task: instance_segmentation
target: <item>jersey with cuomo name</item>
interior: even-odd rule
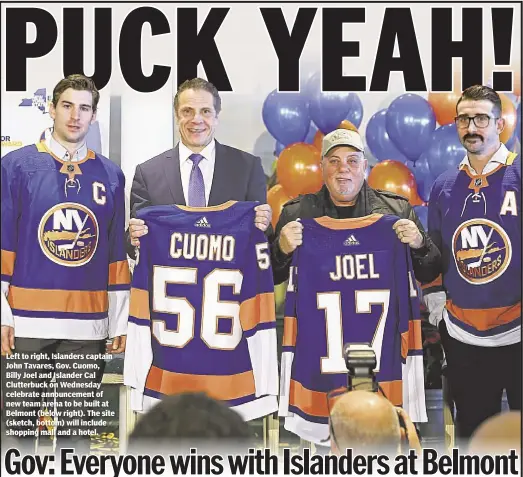
[[[148,234],[141,238],[140,251],[132,282],[129,328],[124,368],[124,382],[132,387],[131,404],[134,410],[145,411],[164,396],[184,392],[204,392],[226,403],[248,420],[266,415],[277,410],[278,373],[275,319],[274,290],[266,236],[254,224],[256,202],[229,202],[219,206],[200,208],[180,206],[157,206],[141,209],[136,215],[148,225]]]
[[[97,340],[126,334],[130,283],[130,276],[125,250],[125,179],[121,169],[106,158],[88,149],[85,158],[75,162],[63,161],[48,148],[46,141],[8,153],[1,161],[2,184],[1,191],[1,259],[2,291],[7,297],[9,307],[2,307],[2,325],[14,326],[15,337],[86,340]]]
[[[493,347],[510,345],[521,341],[521,229],[521,160],[516,154],[506,151],[506,161],[485,174],[473,174],[465,163],[459,169],[445,172],[435,182],[430,196],[428,223],[430,236],[442,252],[443,274],[435,282],[424,287],[427,295],[442,295],[441,302],[446,305],[440,314],[445,321],[449,334],[454,338],[471,345]]]
[[[366,217],[338,220],[326,217],[303,220],[303,243],[294,253],[286,299],[280,393],[280,416],[285,417],[285,428],[302,438],[321,445],[328,445],[329,435],[328,417],[329,413],[328,393],[347,385],[347,370],[343,355],[344,343],[370,343],[376,355],[377,365],[375,370],[378,381],[386,397],[395,405],[402,405],[415,422],[427,421],[424,397],[423,362],[421,343],[420,307],[408,247],[398,239],[392,227],[398,217],[374,214]]]

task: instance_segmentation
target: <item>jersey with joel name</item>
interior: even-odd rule
[[[191,208],[183,206],[158,206],[141,209],[137,215],[148,225],[149,233],[141,239],[139,258],[133,276],[127,347],[124,370],[124,382],[132,387],[132,408],[138,411],[146,410],[164,396],[184,392],[204,392],[227,403],[247,420],[266,415],[276,410],[278,380],[274,290],[266,236],[254,224],[254,202],[230,202],[220,206],[201,208]]]
[[[280,393],[280,416],[285,416],[285,428],[304,439],[328,446],[328,392],[347,385],[347,370],[343,355],[343,343],[370,343],[375,352],[377,360],[377,379],[386,397],[395,405],[403,405],[413,420],[419,422],[426,421],[421,340],[420,309],[408,247],[399,241],[392,227],[398,217],[376,214],[362,218],[336,220],[327,217],[303,220],[303,243],[294,253],[286,301]]]
[[[501,346],[520,342],[521,320],[521,217],[519,207],[521,203],[521,160],[513,153],[509,153],[506,165],[500,164],[492,171],[485,174],[473,175],[465,164],[458,170],[444,173],[436,180],[431,193],[429,209],[429,232],[442,252],[443,264],[442,286],[446,293],[446,306],[443,315],[450,335],[466,343],[481,346]]]
[[[88,150],[85,158],[77,162],[62,161],[49,150],[44,141],[9,153],[1,161],[2,182],[1,223],[1,246],[2,290],[7,296],[10,307],[9,313],[2,311],[2,324],[14,326],[15,337],[93,340],[126,334],[130,281],[130,276],[125,250],[125,212],[124,193],[125,179],[120,168],[104,157]]]

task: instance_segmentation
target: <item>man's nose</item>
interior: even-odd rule
[[[79,117],[79,109],[75,107],[72,107],[71,110],[71,118],[74,119],[78,119]]]
[[[477,130],[477,128],[474,122],[475,121],[471,119],[469,122],[468,128],[467,129],[470,134],[472,134],[476,132]]]

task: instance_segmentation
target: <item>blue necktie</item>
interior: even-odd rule
[[[189,158],[193,163],[193,164],[190,176],[189,185],[188,197],[189,201],[188,205],[194,207],[206,207],[205,192],[205,187],[204,182],[203,175],[199,167],[199,164],[204,157],[199,154],[192,154]]]

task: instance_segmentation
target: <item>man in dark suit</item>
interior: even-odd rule
[[[259,201],[260,205],[256,207],[255,225],[263,231],[268,228],[272,215],[271,207],[266,203],[267,190],[265,175],[259,158],[237,149],[221,144],[213,138],[221,107],[221,99],[217,89],[205,79],[196,78],[184,82],[179,88],[174,100],[174,109],[181,139],[177,146],[137,166],[131,190],[131,216],[133,217],[138,209],[148,206],[175,204],[201,207],[219,205],[229,200],[246,201]],[[135,247],[139,245],[139,238],[147,233],[147,225],[141,220],[131,217],[127,239],[127,250],[130,257],[135,258]]]

